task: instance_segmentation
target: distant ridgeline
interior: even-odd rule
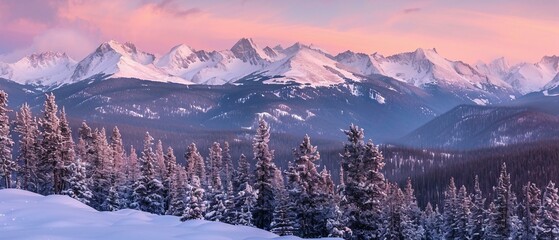
[[[379,148],[370,141],[365,141],[364,130],[354,125],[343,131],[347,139],[338,153],[339,157],[335,167],[339,180],[336,184],[332,179],[332,162],[319,167],[321,156],[307,134],[302,141],[295,149],[286,168],[280,168],[275,164],[274,147],[270,140],[270,125],[260,117],[251,140],[253,154],[233,156],[231,150],[235,144],[213,142],[205,158],[194,143],[189,144],[184,155],[185,164],[178,163],[172,147],[165,149],[161,140],[156,143],[148,131],[144,134],[142,147],[125,149],[119,129],[115,127],[108,136],[104,128],[92,130],[84,121],[77,131],[78,136],[75,140],[64,107],[59,111],[54,95],[47,95],[41,114],[35,117],[26,103],[16,113],[14,119],[10,119],[6,93],[0,90],[0,182],[4,188],[19,188],[45,195],[65,194],[101,211],[113,211],[125,208],[136,209],[156,214],[180,216],[182,221],[200,219],[257,227],[282,235],[295,235],[307,238],[331,236],[351,239],[559,239],[559,192],[551,180],[557,177],[558,148],[556,142],[513,148],[507,147],[469,152],[447,152],[407,149],[385,146],[387,160]],[[13,155],[14,142],[11,134],[16,135],[17,149]],[[417,196],[423,201],[430,200],[434,203],[418,204]],[[384,173],[397,181],[388,181]],[[232,158],[239,159],[235,167]],[[403,188],[396,184],[404,181]]]

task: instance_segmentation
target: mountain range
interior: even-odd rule
[[[443,147],[472,146],[479,147],[496,145],[507,142],[487,138],[496,132],[487,128],[484,134],[455,136],[458,132],[467,132],[488,119],[502,119],[493,126],[511,125],[511,120],[522,115],[515,110],[487,111],[483,107],[524,109],[524,114],[539,115],[530,119],[544,120],[546,127],[537,131],[545,132],[554,121],[557,97],[559,93],[559,56],[546,56],[536,64],[524,63],[511,66],[502,58],[489,63],[469,64],[444,58],[434,49],[423,49],[387,56],[346,51],[334,56],[314,46],[298,43],[286,48],[280,46],[260,48],[252,39],[242,38],[228,50],[214,51],[197,50],[183,44],[174,47],[164,55],[159,56],[139,50],[133,43],[104,42],[83,60],[76,61],[63,53],[49,52],[33,54],[13,63],[0,63],[0,87],[10,93],[10,103],[16,106],[24,101],[39,109],[45,92],[54,92],[71,117],[111,124],[119,123],[137,127],[158,129],[168,135],[190,133],[199,129],[241,132],[252,127],[255,118],[263,117],[271,121],[275,131],[290,134],[310,132],[330,140],[343,137],[338,130],[353,122],[371,131],[370,136],[381,142],[394,141],[416,146]],[[477,110],[466,110],[465,104],[491,116],[480,122],[458,123]],[[537,140],[550,134],[534,134],[520,140],[521,132],[501,131],[502,134],[515,132],[510,143]],[[443,137],[463,140],[439,142]],[[521,125],[526,128],[538,126],[537,122],[531,125]],[[441,122],[453,127],[443,128]],[[534,110],[533,106],[548,106]],[[491,117],[493,113],[501,117]]]

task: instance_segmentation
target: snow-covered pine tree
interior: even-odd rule
[[[497,185],[494,189],[494,199],[489,210],[488,223],[485,234],[485,239],[508,239],[511,235],[513,228],[514,207],[512,204],[513,198],[511,190],[510,176],[507,172],[505,163],[503,163]]]
[[[232,224],[238,225],[253,226],[253,222],[252,212],[256,203],[257,196],[254,191],[250,183],[250,165],[247,160],[244,154],[241,154],[238,163],[237,173],[235,177],[234,181],[237,186],[235,189],[235,195],[233,201],[233,209],[229,212],[232,214],[231,218]]]
[[[273,213],[275,206],[275,202],[277,190],[274,185],[276,178],[277,169],[273,161],[273,150],[269,150],[270,130],[268,123],[262,118],[258,122],[258,128],[253,140],[253,144],[254,160],[256,163],[254,188],[257,193],[257,201],[253,211],[253,222],[256,227],[266,230],[270,230],[270,225],[273,219]]]
[[[126,154],[123,143],[122,137],[118,127],[114,126],[110,139],[110,147],[112,156],[112,160],[113,164],[112,167],[112,173],[113,185],[118,194],[121,198],[125,196],[128,191],[127,189],[125,165]],[[123,201],[121,204],[125,204]]]
[[[85,163],[78,158],[67,167],[68,175],[67,183],[69,184],[65,190],[61,193],[71,197],[85,204],[89,205],[93,195],[89,188],[89,184],[86,177],[86,172]]]
[[[204,219],[204,215],[206,211],[206,208],[204,198],[204,190],[201,185],[198,175],[193,175],[191,182],[192,189],[190,198],[189,199],[186,210],[180,220],[183,221],[195,219]]]
[[[137,155],[136,150],[132,144],[130,147],[129,155],[127,158],[126,171],[125,169],[127,180],[127,182],[132,183],[136,182],[139,179],[140,175],[140,169]]]
[[[162,196],[163,184],[157,179],[156,174],[155,165],[156,164],[155,154],[153,150],[153,139],[147,131],[144,140],[144,146],[140,160],[140,171],[141,175],[134,185],[134,202],[133,206],[140,210],[160,215],[164,213],[164,200]]]
[[[60,158],[62,162],[63,166],[62,176],[62,191],[68,190],[72,183],[70,182],[73,177],[68,176],[74,173],[70,173],[69,168],[70,165],[75,164],[76,158],[76,154],[74,148],[74,142],[72,136],[72,132],[69,123],[67,119],[66,113],[63,107],[60,114],[60,123],[59,125],[61,137],[61,147],[60,152],[61,156]]]
[[[482,240],[485,234],[484,232],[486,216],[485,203],[485,199],[482,194],[479,184],[479,180],[476,174],[474,185],[474,192],[471,210],[471,213],[468,225],[468,229],[471,240]]]
[[[366,145],[364,142],[364,133],[362,129],[352,124],[349,130],[344,131],[347,136],[348,141],[344,147],[344,153],[340,155],[342,156],[343,180],[344,186],[341,207],[348,220],[347,226],[353,230],[353,238],[358,239],[372,239],[379,238],[383,228],[381,218],[383,202],[386,197],[386,189],[384,176],[381,171],[384,165],[383,156],[375,145],[370,140]]]
[[[41,143],[40,156],[37,167],[38,193],[45,195],[47,195],[55,193],[60,194],[62,190],[62,172],[64,167],[60,158],[61,138],[59,124],[59,119],[57,115],[58,111],[58,107],[55,102],[55,97],[52,93],[46,95],[46,99],[44,104],[43,117],[40,121],[41,125],[42,140]]]
[[[457,229],[456,227],[457,239],[470,239],[468,228],[468,223],[471,214],[470,210],[471,206],[471,200],[469,195],[468,195],[466,187],[462,185],[458,192],[456,206],[456,217]]]
[[[295,214],[294,226],[295,226],[296,235],[307,238],[327,236],[329,233],[327,225],[327,219],[333,215],[335,210],[333,192],[333,184],[327,171],[323,171],[324,177],[317,169],[316,162],[320,160],[320,155],[316,147],[312,145],[309,135],[305,135],[303,141],[298,148],[293,150],[295,159],[293,166],[290,167],[287,173],[288,177],[288,190],[290,198],[294,208],[290,211]]]
[[[226,189],[229,185],[233,186],[232,182],[233,180],[234,170],[231,153],[230,152],[230,148],[229,144],[226,140],[223,145],[222,154],[222,164],[223,166],[221,176],[222,182]],[[227,189],[228,191],[231,189]]]
[[[188,201],[191,194],[190,192],[191,188],[187,183],[187,178],[185,169],[177,168],[177,171],[175,175],[173,175],[173,180],[170,186],[171,186],[169,196],[170,197],[168,209],[166,213],[168,215],[172,215],[181,217],[185,212],[187,208]]]
[[[422,213],[418,206],[417,202],[412,185],[411,179],[408,177],[405,188],[403,192],[404,194],[402,214],[402,232],[405,239],[423,239],[425,234],[425,230],[421,223],[422,217]]]
[[[453,178],[451,178],[449,185],[447,189],[444,194],[444,210],[443,214],[444,224],[443,228],[444,234],[445,239],[458,239],[459,234],[458,231],[458,222],[457,218],[458,212],[458,208],[457,189]]]
[[[38,128],[37,121],[33,118],[30,106],[26,103],[21,106],[20,111],[16,113],[15,127],[14,130],[17,134],[19,139],[19,153],[17,158],[21,166],[18,173],[20,184],[19,184],[22,189],[34,192],[37,192],[37,163],[39,155],[39,145],[40,143],[39,138],[40,134]]]
[[[403,219],[404,198],[404,194],[398,186],[394,184],[389,184],[389,190],[385,204],[384,209],[383,217],[385,220],[385,228],[381,230],[383,230],[381,238],[358,238],[361,239],[405,239],[404,234],[402,226],[406,225],[402,223],[406,219]]]
[[[164,190],[165,206],[165,212],[168,212],[171,201],[171,192],[175,192],[178,190],[173,188],[177,187],[177,183],[173,182],[176,180],[176,175],[180,173],[176,162],[176,158],[174,154],[174,151],[172,147],[168,147],[167,151],[165,154],[164,158],[166,169],[164,175],[163,186]]]
[[[201,186],[205,188],[207,186],[206,169],[205,164],[203,158],[198,151],[195,143],[191,143],[187,148],[185,155],[186,163],[186,173],[187,171],[189,181],[192,182],[193,176],[198,176]]]
[[[89,180],[93,171],[93,156],[95,151],[93,142],[94,142],[93,130],[89,127],[85,121],[83,121],[78,131],[80,141],[78,142],[78,146],[77,150],[81,160],[85,163],[87,176]]]
[[[539,225],[538,223],[537,239],[559,239],[559,199],[558,190],[555,185],[551,180],[544,191],[542,205],[539,212],[540,218]]]
[[[539,188],[533,183],[529,182],[522,187],[523,199],[520,209],[522,218],[522,239],[533,240],[537,239],[537,228],[539,224],[540,220],[539,210],[540,210],[542,203],[541,196],[541,192]]]
[[[222,148],[221,148],[219,143],[218,142],[214,142],[209,150],[209,157],[211,165],[210,168],[211,184],[211,188],[215,193],[219,193],[223,190],[222,185],[221,175],[222,169]]]
[[[163,147],[163,144],[161,140],[158,140],[155,150],[156,163],[155,168],[156,166],[156,175],[158,179],[162,182],[164,181],[167,169],[165,165],[165,155]]]
[[[91,165],[91,186],[90,188],[93,194],[93,198],[91,202],[91,206],[99,210],[110,210],[108,209],[103,209],[103,204],[108,197],[110,188],[112,187],[113,167],[111,150],[107,140],[105,128],[100,129],[102,130],[95,129],[92,135],[93,136],[92,149],[90,157]]]
[[[2,176],[3,182],[2,187],[7,188],[12,188],[12,176],[16,173],[17,169],[17,163],[13,160],[12,151],[14,143],[10,135],[10,123],[8,113],[10,111],[8,108],[8,94],[2,90],[0,90],[0,175]]]
[[[423,214],[423,220],[422,224],[425,231],[424,239],[441,239],[442,237],[440,231],[438,231],[440,228],[437,221],[437,217],[438,212],[434,210],[430,202],[428,202],[422,214]]]
[[[119,210],[121,205],[120,200],[121,199],[119,195],[118,191],[112,184],[109,188],[107,197],[103,203],[101,204],[101,208],[105,211],[115,211]]]
[[[290,215],[289,211],[290,205],[289,197],[286,191],[282,190],[276,195],[279,199],[275,207],[273,215],[273,220],[270,227],[270,231],[278,235],[283,236],[287,236],[294,235],[293,219],[288,215]]]

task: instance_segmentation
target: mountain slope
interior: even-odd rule
[[[75,67],[76,62],[64,53],[54,52],[45,52],[43,53],[33,54],[11,64],[0,64],[0,77],[12,80],[18,83],[45,86],[58,86],[67,83]]]
[[[487,107],[481,106],[461,105],[438,117],[407,135],[398,141],[400,143],[412,146],[435,148],[460,149],[482,148],[489,147],[509,145],[517,143],[529,142],[559,138],[559,116],[534,109],[523,107]]]
[[[185,84],[192,84],[190,82],[178,77],[173,76],[158,68],[153,64],[155,57],[154,55],[137,50],[134,44],[129,43],[121,44],[115,41],[110,41],[100,45],[96,50],[77,64],[76,68],[71,77],[72,82],[75,82],[97,76],[109,76],[113,78],[125,77],[143,79],[152,81],[169,82]]]

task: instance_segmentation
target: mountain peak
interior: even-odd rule
[[[267,60],[267,55],[260,49],[258,47],[251,38],[241,38],[231,49],[231,51],[235,57],[240,59],[244,62],[248,62],[252,65],[260,65],[264,64],[266,58]]]
[[[26,62],[32,67],[46,66],[51,65],[55,65],[61,62],[62,61],[68,63],[72,63],[75,61],[68,57],[69,56],[65,53],[61,52],[45,51],[47,52],[38,53],[34,53],[18,61],[18,63]]]

